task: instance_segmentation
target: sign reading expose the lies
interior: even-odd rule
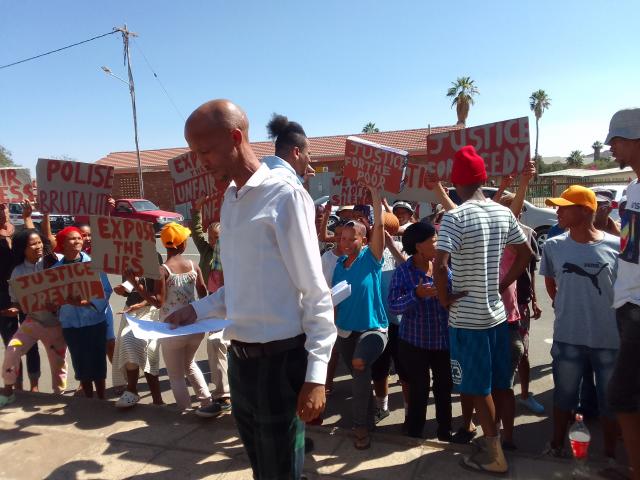
[[[131,268],[136,276],[144,276],[150,278],[160,278],[156,249],[155,231],[152,223],[144,221],[108,216],[90,216],[90,222],[92,237],[92,268],[97,271],[102,271],[112,274],[122,274],[127,268]]]
[[[344,177],[356,182],[381,190],[393,193],[399,193],[403,187],[408,153],[405,151],[367,141],[356,137],[347,137],[345,151],[345,162],[343,172]]]
[[[530,160],[529,122],[528,116],[489,124],[441,133],[432,134],[427,137],[427,174],[441,180],[449,180],[455,152],[465,145],[473,145],[479,155],[484,158],[488,176],[504,176],[522,172]]]
[[[10,280],[11,286],[17,296],[22,312],[34,312],[47,310],[48,305],[60,306],[66,303],[68,298],[77,297],[86,300],[104,298],[104,290],[99,274],[91,269],[91,262],[79,262],[65,265],[26,275]]]
[[[190,151],[168,161],[170,171],[173,181],[173,187],[175,203],[180,204],[188,203],[210,195],[216,193],[215,179],[200,163],[197,159],[196,155]]]
[[[26,200],[33,201],[33,192],[30,171],[28,168],[0,168],[0,203],[18,203]]]
[[[107,215],[110,210],[106,200],[111,194],[114,177],[114,168],[110,166],[70,161],[40,158],[37,163],[36,170],[38,193],[39,210],[44,213],[79,215]]]

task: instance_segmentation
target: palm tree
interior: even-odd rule
[[[580,167],[583,165],[584,157],[581,151],[579,150],[575,150],[570,153],[570,155],[566,158],[567,162],[567,166],[575,168]]]
[[[604,145],[599,141],[595,141],[592,146],[592,148],[594,151],[594,162],[600,159],[601,148],[602,149]]]
[[[369,122],[363,127],[362,132],[363,133],[377,133],[380,131],[373,122]]]
[[[457,125],[465,125],[471,105],[474,105],[474,96],[479,94],[479,91],[471,77],[467,76],[457,78],[456,82],[452,82],[452,87],[449,88],[447,92],[447,97],[453,97],[451,107],[456,106],[456,111],[458,120]]]
[[[539,121],[541,117],[545,110],[549,108],[551,104],[551,99],[544,90],[540,89],[541,90],[534,91],[529,98],[530,109],[533,111],[536,119],[536,133],[535,154],[535,158],[538,163],[541,160],[538,155],[539,135]]]

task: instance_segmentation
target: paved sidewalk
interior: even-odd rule
[[[0,478],[6,480],[57,479],[252,479],[251,471],[232,419],[228,414],[214,420],[203,420],[191,413],[180,414],[168,407],[141,405],[127,411],[117,411],[112,402],[41,394],[18,393],[17,402],[0,410]],[[353,449],[349,432],[337,427],[312,427],[307,434],[315,441],[315,451],[306,457],[305,470],[309,478],[394,479],[476,479],[489,477],[468,472],[457,466],[462,454],[471,451],[469,447],[452,446],[436,442],[417,443],[396,435],[374,434],[372,448],[366,452]],[[511,468],[507,479],[569,479],[572,466],[571,461],[559,461],[520,454],[509,456]]]

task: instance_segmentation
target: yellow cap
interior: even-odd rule
[[[547,206],[554,206],[558,207],[571,206],[575,206],[575,205],[588,207],[595,212],[597,208],[596,194],[590,189],[579,185],[572,185],[563,192],[560,198],[548,198],[545,202]]]
[[[191,230],[174,222],[170,222],[161,228],[160,237],[163,244],[166,248],[176,248],[185,242],[187,238],[191,235]]]

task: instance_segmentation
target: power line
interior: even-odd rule
[[[138,43],[134,38],[134,44],[142,56],[153,75],[158,82],[163,91],[175,110],[183,121],[187,120],[186,119],[171,97],[157,74],[154,70]]]
[[[8,64],[0,66],[0,69],[4,69],[13,66],[32,60],[40,58],[51,54],[83,44],[119,32],[115,30],[114,31],[90,38],[86,40],[79,42],[44,53],[31,57]]]

